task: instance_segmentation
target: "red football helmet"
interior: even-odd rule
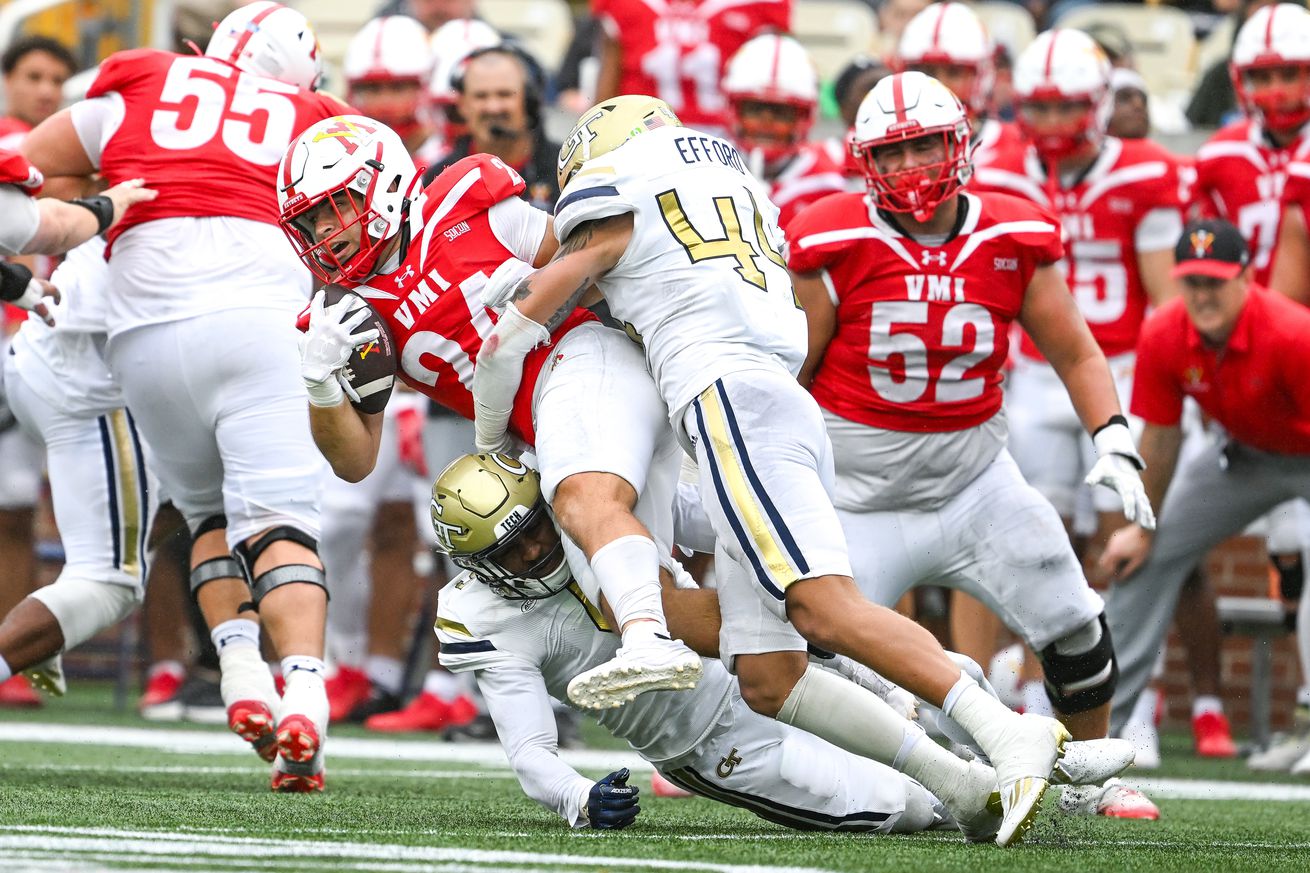
[[[889,212],[910,214],[918,221],[927,221],[942,203],[953,197],[973,174],[969,159],[970,127],[966,110],[954,93],[935,79],[914,70],[883,78],[861,103],[852,132],[851,151],[865,178],[871,198],[877,207]],[[943,143],[942,160],[884,171],[879,166],[876,153],[879,147],[915,140],[929,141],[939,139]]]

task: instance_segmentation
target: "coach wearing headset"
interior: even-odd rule
[[[522,175],[526,183],[525,198],[537,206],[551,213],[559,194],[555,169],[560,144],[547,141],[541,117],[541,76],[539,68],[519,49],[506,44],[472,52],[454,83],[458,95],[458,111],[467,124],[468,134],[456,140],[450,154],[428,172],[425,182],[430,182],[442,169],[471,154],[486,153],[499,157]]]

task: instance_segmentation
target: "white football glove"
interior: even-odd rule
[[[517,258],[510,258],[502,263],[492,272],[482,290],[482,297],[484,305],[498,312],[510,301],[513,294],[523,279],[535,272],[535,268],[530,264]]]
[[[370,316],[370,308],[356,295],[347,295],[330,306],[325,306],[325,293],[321,290],[316,292],[311,302],[309,326],[301,340],[301,373],[311,404],[321,407],[336,406],[343,401],[345,394],[341,372],[356,347],[379,339],[379,331],[375,328],[354,332]]]
[[[1155,530],[1156,519],[1139,474],[1145,467],[1144,461],[1136,449],[1132,435],[1126,424],[1117,422],[1102,426],[1092,438],[1099,458],[1083,481],[1090,486],[1101,485],[1113,489],[1123,501],[1123,513],[1128,522],[1135,522],[1147,530]]]
[[[534,347],[550,342],[550,334],[544,326],[522,315],[514,304],[510,302],[498,321],[492,335],[484,342],[475,366],[472,382],[475,416],[475,445],[480,452],[504,452],[512,445],[508,429],[515,396],[521,383],[524,358]]]

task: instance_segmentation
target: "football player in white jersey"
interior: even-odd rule
[[[447,534],[443,542],[453,560],[467,571],[441,592],[436,625],[442,663],[452,670],[474,672],[502,743],[526,793],[576,827],[621,828],[636,818],[636,790],[619,785],[621,772],[594,783],[558,759],[549,695],[562,696],[572,676],[611,657],[618,643],[602,614],[579,590],[544,502],[535,469],[505,455],[484,454],[459,457],[440,474],[432,488],[433,518]],[[674,783],[703,796],[746,809],[770,821],[795,828],[892,833],[956,826],[954,815],[965,816],[961,828],[971,839],[989,839],[1000,819],[985,808],[996,787],[992,768],[956,758],[926,739],[922,730],[901,716],[913,708],[901,690],[839,658],[837,667],[902,707],[900,716],[884,704],[879,708],[886,720],[869,728],[887,728],[897,736],[894,759],[879,763],[851,755],[805,732],[752,712],[743,702],[727,670],[716,660],[705,658],[702,681],[692,693],[647,693],[626,707],[601,710],[596,718]],[[717,650],[718,618],[714,592],[699,590],[675,561],[662,561],[678,591],[665,590],[666,610],[681,635],[708,654]],[[1125,740],[1071,744],[1062,778],[1087,779],[1126,765],[1132,750]],[[886,766],[908,761],[911,748],[921,742],[935,749],[934,762],[919,774],[923,784]],[[941,792],[957,802],[944,804],[924,786],[947,785]]]
[[[819,735],[856,754],[878,758],[866,726],[873,717],[842,683],[807,665],[806,642],[851,657],[947,712],[979,741],[1000,775],[1005,816],[996,842],[1009,846],[1029,828],[1069,733],[1054,719],[1013,714],[962,673],[927,631],[891,610],[873,605],[857,590],[830,494],[834,463],[819,407],[795,379],[806,352],[806,325],[780,251],[783,242],[766,189],[748,172],[737,148],[717,137],[686,129],[668,106],[656,98],[628,96],[603,101],[584,114],[560,150],[559,174],[562,193],[553,224],[562,244],[553,262],[541,270],[493,276],[485,292],[491,299],[511,299],[521,319],[501,319],[483,350],[473,385],[480,440],[495,444],[495,418],[511,405],[523,351],[524,321],[552,325],[596,284],[616,318],[640,341],[680,442],[699,461],[701,493],[720,543],[759,582],[748,592],[720,591],[728,658],[738,674],[743,697],[754,710]],[[628,677],[619,662],[577,676],[568,691],[574,703],[597,708],[624,702]]]

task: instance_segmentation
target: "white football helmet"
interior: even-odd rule
[[[778,160],[795,152],[807,138],[817,115],[818,97],[818,76],[805,48],[792,37],[780,34],[765,34],[749,40],[730,59],[721,85],[726,97],[735,138],[743,150],[759,150],[766,161]]]
[[[910,213],[917,221],[927,221],[942,203],[954,196],[973,174],[969,158],[970,126],[966,110],[956,95],[936,79],[916,71],[894,74],[880,80],[860,104],[851,136],[851,153],[863,172],[872,199],[877,208],[896,213]],[[944,144],[943,159],[937,162],[884,171],[879,166],[875,152],[881,147],[906,141],[938,137]]]
[[[1018,104],[1018,124],[1045,162],[1057,161],[1081,150],[1089,144],[1096,146],[1103,140],[1113,109],[1113,95],[1110,87],[1111,66],[1105,54],[1091,37],[1080,31],[1068,29],[1053,29],[1040,34],[1016,60],[1013,71],[1013,83]],[[1047,123],[1036,118],[1034,103],[1083,103],[1087,108],[1076,121]]]
[[[428,95],[432,102],[441,105],[453,104],[458,96],[454,84],[457,75],[468,56],[479,49],[500,45],[503,41],[501,35],[490,25],[478,19],[458,19],[447,22],[432,33],[429,42],[429,51],[433,67]]]
[[[235,9],[217,24],[205,50],[205,55],[228,61],[241,70],[311,90],[318,89],[323,77],[322,54],[315,34],[308,21],[300,12],[269,0],[261,0]]]
[[[348,44],[343,66],[348,101],[361,111],[391,127],[403,139],[408,140],[420,130],[419,114],[421,98],[426,90],[431,69],[427,30],[416,20],[406,15],[376,17],[366,23]],[[377,93],[380,85],[411,86],[407,89],[398,87],[392,92]],[[410,91],[413,97],[399,97]]]
[[[939,2],[926,7],[910,20],[903,31],[897,49],[897,61],[901,70],[918,70],[938,78],[954,90],[958,98],[977,115],[985,112],[994,83],[994,45],[982,22],[971,8],[959,2]],[[961,67],[972,71],[972,77],[946,77],[951,67]]]
[[[290,145],[278,168],[277,183],[281,226],[307,267],[326,282],[336,281],[342,277],[358,281],[373,273],[383,246],[406,226],[411,195],[422,180],[401,138],[385,124],[365,116],[347,115],[321,120],[303,131]],[[316,233],[316,207],[325,202],[332,207],[331,233],[319,240]],[[360,239],[352,251],[342,236],[358,226]]]
[[[1267,128],[1278,131],[1294,131],[1310,121],[1310,11],[1300,5],[1282,3],[1260,8],[1242,26],[1234,43],[1230,64],[1230,71],[1239,103],[1248,114],[1258,117]]]

